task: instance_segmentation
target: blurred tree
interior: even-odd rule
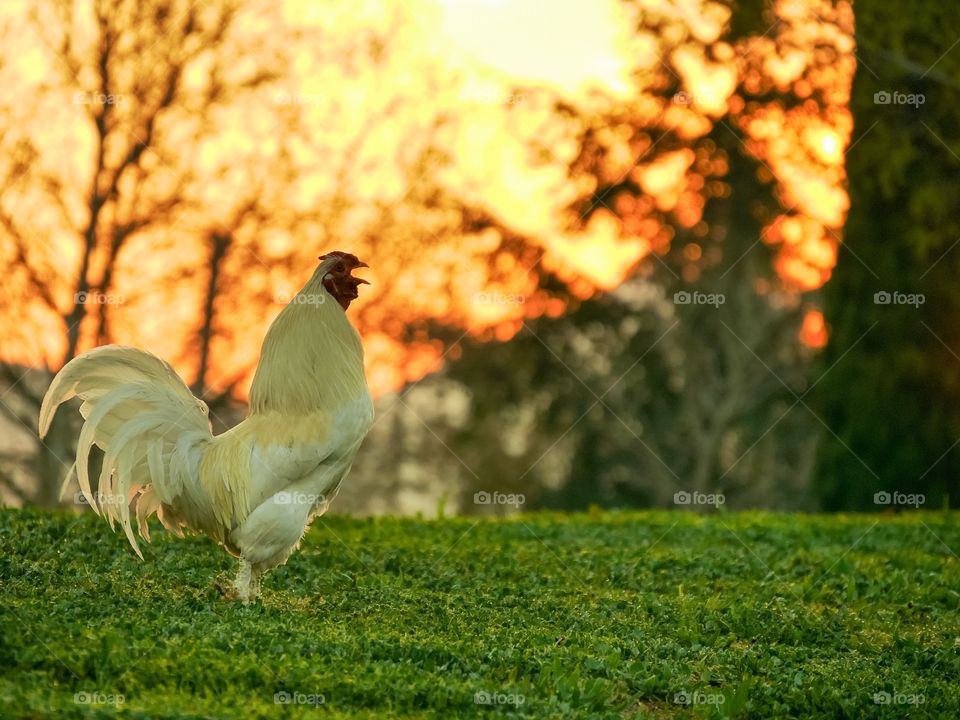
[[[444,444],[480,477],[460,473],[466,484],[461,502],[468,507],[476,490],[524,493],[536,505],[578,509],[592,503],[608,506],[669,505],[677,491],[724,492],[735,506],[813,507],[808,490],[816,434],[815,422],[793,403],[806,381],[812,353],[799,344],[800,304],[786,292],[757,294],[756,283],[774,281],[769,246],[746,247],[760,229],[746,202],[709,205],[707,216],[731,234],[724,240],[677,235],[673,248],[659,260],[648,260],[637,277],[611,293],[579,303],[561,318],[531,320],[516,338],[503,345],[467,345],[460,360],[451,362],[445,376],[465,388],[484,388],[470,394],[471,420],[444,437]],[[760,200],[750,160],[736,157],[727,176],[736,197]],[[680,279],[692,244],[705,245],[716,260],[731,254],[742,260],[701,266],[695,286]]]
[[[33,67],[49,66],[49,74],[28,91],[23,83],[9,84],[4,106],[3,142],[7,159],[0,168],[0,215],[7,254],[12,252],[8,292],[3,299],[4,316],[13,317],[39,298],[43,305],[30,311],[62,327],[62,339],[41,354],[54,370],[76,356],[85,336],[101,343],[113,337],[110,327],[114,309],[127,299],[117,288],[117,266],[133,239],[170,225],[197,202],[186,191],[197,178],[195,167],[180,160],[177,147],[213,133],[211,118],[217,109],[275,79],[280,56],[268,51],[257,66],[241,70],[234,61],[246,50],[233,35],[240,4],[227,1],[198,6],[187,2],[81,2],[54,0],[33,5],[27,17],[11,16],[3,29],[9,41],[18,25],[50,52]],[[36,501],[54,504],[72,454],[72,429],[61,415],[44,443],[36,443],[39,480]],[[16,379],[21,373],[5,365],[8,389],[31,407],[27,417],[36,415],[41,395]],[[40,107],[55,119],[79,113],[86,122],[72,124],[71,138],[58,137],[47,124],[33,121]],[[27,326],[5,328],[9,344],[0,355],[9,360],[16,340],[28,348],[38,342]],[[174,121],[189,115],[194,119],[193,133],[177,134]],[[63,143],[62,152],[49,152],[51,146]],[[201,68],[206,81],[195,82]]]
[[[960,21],[960,6],[926,2],[912,5],[909,13],[882,3],[857,3],[858,68],[851,102],[858,139],[848,155],[851,209],[846,229],[846,250],[825,293],[825,310],[831,337],[820,364],[824,378],[817,388],[817,404],[830,431],[825,434],[817,464],[817,490],[826,509],[875,509],[874,492],[925,493],[927,507],[940,507],[956,489],[960,470],[960,331],[954,319],[960,311],[955,279],[960,269],[960,218],[956,198],[960,192],[960,54],[954,29]],[[923,295],[922,305],[910,296]]]
[[[297,244],[292,237],[334,236],[363,197],[351,198],[346,185],[375,128],[396,110],[390,97],[361,124],[334,136],[316,132],[315,124],[332,126],[343,109],[301,89],[303,78],[290,73],[307,61],[345,77],[384,57],[387,45],[373,35],[331,34],[312,26],[295,29],[283,21],[283,10],[255,0],[92,2],[88,0],[45,0],[26,9],[7,8],[0,16],[0,32],[4,34],[2,111],[0,122],[0,256],[8,269],[0,309],[4,341],[0,354],[0,408],[18,436],[14,448],[0,447],[0,476],[8,490],[21,499],[53,505],[71,460],[75,430],[62,412],[42,444],[33,433],[41,398],[50,374],[88,346],[121,340],[150,348],[192,372],[185,377],[209,403],[218,429],[233,422],[218,416],[232,407],[237,387],[249,380],[264,328],[325,246]],[[417,137],[407,137],[411,156],[393,171],[408,178],[430,153],[431,124],[421,125]],[[23,489],[21,467],[33,468],[39,478],[35,489]],[[344,182],[330,190],[317,179],[318,166],[322,177],[336,176]],[[30,373],[26,366],[42,358],[47,373]],[[277,292],[277,277],[288,278],[286,293]]]
[[[567,102],[557,102],[557,114],[568,120],[577,150],[567,167],[571,186],[584,189],[570,206],[570,231],[585,239],[597,225],[612,224],[623,245],[642,237],[651,250],[624,286],[598,297],[563,275],[563,267],[539,265],[540,287],[553,287],[568,303],[563,316],[530,318],[514,338],[501,346],[465,341],[441,378],[427,380],[390,406],[392,414],[413,414],[408,430],[446,463],[437,476],[458,478],[460,506],[469,511],[505,511],[473,504],[475,491],[523,493],[535,504],[575,509],[594,503],[612,506],[670,504],[676,491],[725,492],[734,505],[812,509],[810,482],[820,425],[803,398],[809,386],[814,349],[800,341],[803,319],[833,264],[837,231],[843,224],[842,138],[850,129],[845,109],[852,72],[850,7],[842,2],[797,10],[782,3],[751,3],[731,9],[707,1],[695,23],[671,6],[637,13],[637,96],[596,117]],[[601,266],[611,261],[595,243],[573,239],[572,251]],[[547,164],[556,162],[556,132],[543,131],[534,147]]]

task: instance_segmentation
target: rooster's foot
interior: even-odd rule
[[[225,576],[219,576],[214,581],[214,587],[220,594],[223,599],[233,601],[240,599],[240,594],[236,586],[232,580]]]
[[[254,603],[260,598],[260,583],[262,572],[253,571],[252,565],[241,559],[239,572],[236,579],[231,581],[226,576],[220,576],[214,580],[214,585],[224,599],[233,601],[238,600],[247,605]]]

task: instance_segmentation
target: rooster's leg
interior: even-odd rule
[[[214,581],[214,587],[225,600],[235,600],[239,599],[239,595],[235,583],[225,576],[218,576]]]
[[[230,600],[240,600],[245,604],[249,604],[257,600],[260,595],[260,581],[263,573],[253,568],[250,562],[241,557],[237,578],[232,582],[215,581],[215,586],[224,598]]]
[[[251,602],[259,599],[261,595],[261,580],[264,573],[253,567],[251,574],[250,581],[248,585]]]
[[[238,598],[245,604],[252,602],[255,598],[251,596],[251,592],[250,585],[252,577],[252,565],[241,557],[238,574],[234,584],[236,589]]]
[[[249,604],[255,602],[260,596],[260,582],[263,573],[253,567],[251,563],[241,557],[240,563],[240,567],[235,584],[238,597],[244,604]]]

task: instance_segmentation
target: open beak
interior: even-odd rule
[[[368,264],[359,260],[358,262],[351,271],[351,273],[355,270],[361,268],[369,268]],[[351,275],[352,279],[358,284],[366,284],[370,285],[370,282],[362,278],[358,278]]]

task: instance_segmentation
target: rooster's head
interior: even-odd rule
[[[325,288],[336,301],[346,310],[352,301],[358,298],[358,285],[370,283],[362,278],[353,277],[351,273],[358,268],[365,268],[370,267],[350,253],[335,251],[319,257],[321,268],[325,270],[322,281]]]

